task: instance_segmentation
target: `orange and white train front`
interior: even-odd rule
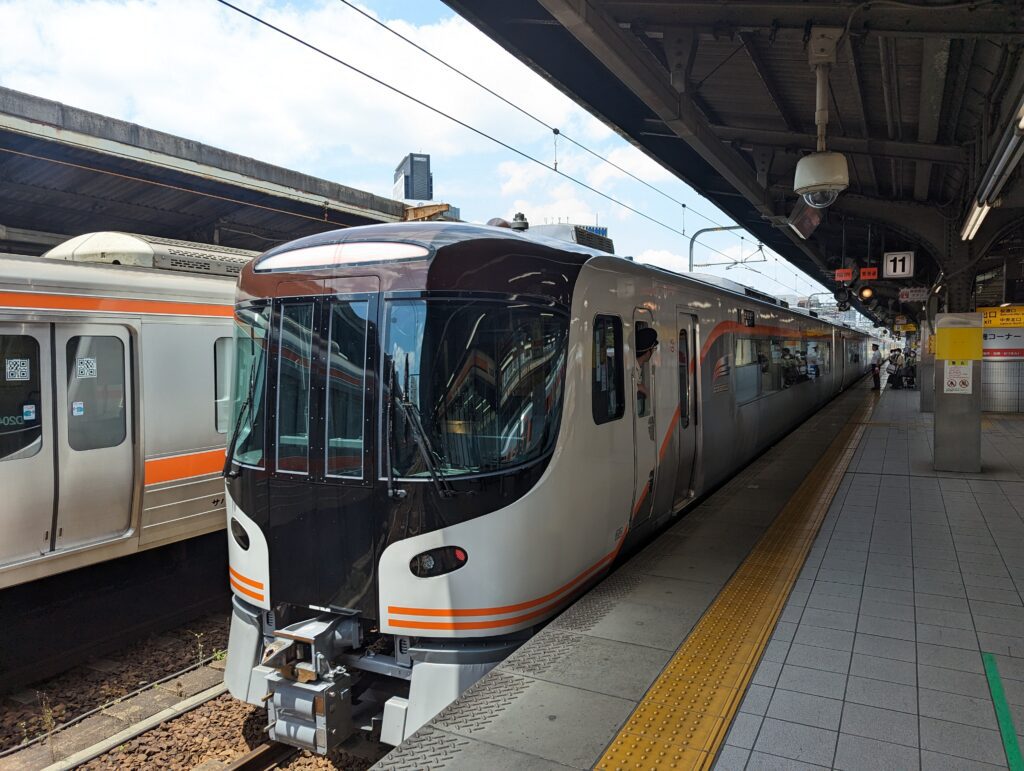
[[[573,287],[592,250],[534,242],[508,230],[454,224],[426,223],[350,229],[311,237],[269,251],[242,271],[236,308],[235,405],[227,474],[230,581],[236,598],[226,679],[234,696],[269,706],[271,738],[326,753],[364,721],[360,710],[383,713],[382,740],[398,744],[524,641],[530,629],[562,608],[612,561],[626,531],[633,492],[632,434],[593,433],[592,420],[570,425],[563,417],[577,401],[589,406],[591,331],[580,319],[591,313]],[[589,478],[588,470],[613,464],[618,451],[623,478]],[[408,688],[396,697],[394,683],[405,680]]]

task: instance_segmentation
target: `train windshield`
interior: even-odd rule
[[[381,459],[390,457],[394,477],[452,476],[496,472],[541,458],[552,448],[560,423],[569,318],[551,307],[518,302],[458,298],[393,300],[387,304],[384,366],[384,384],[390,396],[383,404],[385,436]]]
[[[232,459],[236,464],[262,468],[264,464],[265,410],[264,392],[267,366],[266,346],[271,310],[269,304],[261,307],[248,306],[236,309],[234,329],[235,351],[235,381],[233,387],[233,406],[228,448],[229,452],[233,451]]]

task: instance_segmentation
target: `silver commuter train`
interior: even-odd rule
[[[269,706],[272,739],[327,753],[360,725],[380,725],[382,740],[395,745],[415,731],[608,569],[624,545],[640,540],[729,476],[866,372],[868,337],[752,294],[642,265],[573,244],[501,229],[454,223],[367,226],[314,236],[273,249],[242,270],[238,293],[237,412],[228,450],[229,565],[235,600],[225,681],[236,697]],[[636,367],[633,336],[642,325],[655,328],[661,343],[650,362]]]
[[[221,476],[230,406],[231,322],[235,276],[254,253],[228,248],[146,236],[110,232],[79,235],[39,257],[0,255],[0,527],[0,589],[214,531],[224,527],[224,494]]]

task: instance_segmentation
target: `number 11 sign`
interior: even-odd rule
[[[883,259],[883,278],[909,278],[913,276],[914,272],[914,251],[906,251],[904,252],[885,252]]]

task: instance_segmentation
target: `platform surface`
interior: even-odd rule
[[[983,473],[951,474],[931,470],[932,417],[919,412],[915,391],[869,392],[861,386],[835,399],[585,596],[377,766],[382,769],[449,768],[511,769],[657,767],[905,769],[1006,768],[1008,719],[1024,735],[1024,418],[987,414],[983,421]],[[992,696],[992,668],[1005,697],[1002,734]],[[817,506],[822,516],[799,519]]]

